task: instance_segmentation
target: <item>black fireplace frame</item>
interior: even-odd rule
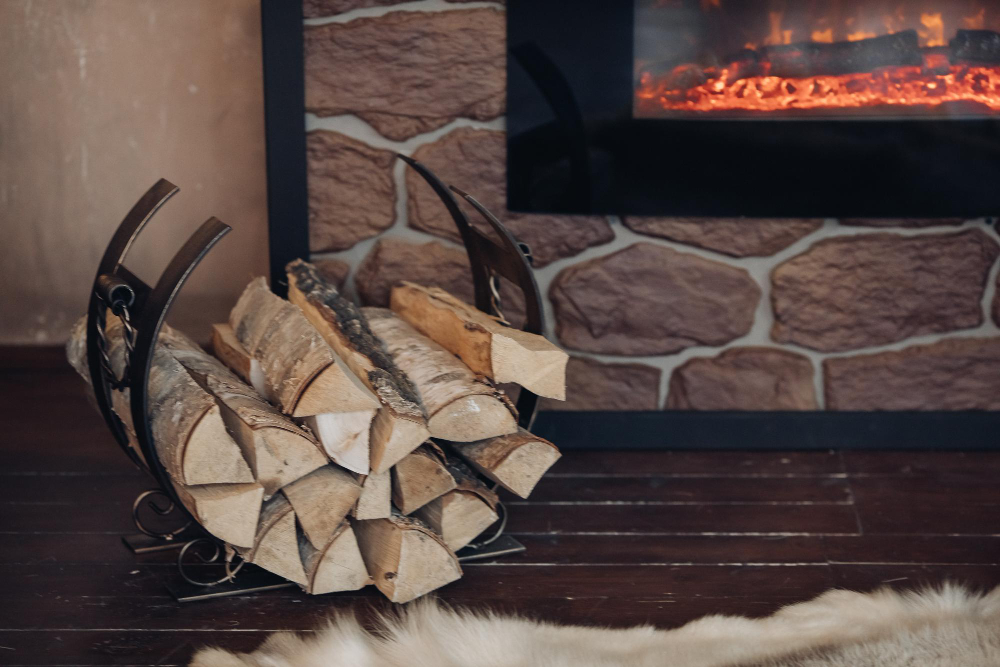
[[[987,450],[1000,448],[1000,412],[971,411],[895,412],[698,412],[694,411],[590,412],[543,411],[538,414],[533,431],[556,442],[565,450],[596,449],[639,449],[824,450],[829,449],[926,450]],[[261,0],[262,20],[270,254],[272,284],[279,292],[284,284],[284,266],[293,259],[308,255],[308,206],[305,137],[303,18],[300,3],[283,0]],[[567,13],[566,30],[578,24],[593,0],[585,0],[579,11]],[[508,0],[508,12],[521,13],[529,3],[524,0]],[[552,9],[552,0],[533,0],[542,8]],[[516,112],[518,100],[511,100],[508,107]],[[929,217],[925,210],[916,217]]]
[[[1000,213],[1000,118],[937,120],[924,117],[872,120],[855,118],[836,120],[773,118],[748,120],[654,119],[632,117],[634,69],[633,41],[634,7],[632,0],[581,0],[571,10],[555,0],[508,0],[508,207],[514,211],[551,213],[731,217],[799,217],[976,218]]]

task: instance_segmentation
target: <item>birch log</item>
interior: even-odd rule
[[[250,549],[236,549],[245,560],[304,587],[308,585],[305,571],[299,551],[299,541],[296,529],[296,518],[292,507],[283,494],[277,494],[263,504],[261,511],[253,545]]]
[[[223,420],[229,432],[240,447],[258,482],[263,486],[265,499],[269,498],[282,487],[327,464],[328,460],[313,435],[290,420],[241,381],[220,362],[178,331],[165,326],[159,341],[180,363],[197,383],[215,398],[220,408]]]
[[[278,405],[282,411],[296,418],[334,412],[350,412],[378,409],[378,400],[352,373],[313,327],[297,307],[273,294],[263,278],[257,278],[248,285],[230,315],[230,325],[241,344],[253,358],[259,361],[266,387],[265,397]]]
[[[426,443],[404,458],[392,468],[392,501],[401,512],[408,515],[438,497],[456,487],[456,482],[448,469],[445,455],[438,446],[432,443]]]
[[[251,470],[244,458],[240,448],[227,431],[218,405],[212,395],[199,386],[162,343],[162,335],[152,356],[148,387],[148,410],[154,444],[159,460],[174,481],[187,486],[207,484],[250,483],[255,481]],[[117,318],[108,318],[105,331],[112,370],[120,376],[124,369],[125,349],[123,328]],[[68,347],[69,354],[76,356],[71,362],[87,379],[85,349],[85,326],[78,326],[73,330],[74,340]],[[115,411],[126,426],[134,433],[128,396],[127,392],[113,392],[112,400]]]
[[[391,513],[391,478],[390,471],[359,476],[359,482],[362,486],[361,493],[352,512],[353,517],[360,520],[368,520],[389,517]]]
[[[549,441],[534,435],[523,429],[519,429],[517,433],[469,443],[451,443],[452,449],[473,468],[481,474],[522,498],[527,498],[537,483],[545,473],[561,456],[557,447]]]
[[[195,486],[186,486],[174,483],[178,498],[206,531],[218,538],[237,547],[253,547],[259,519],[264,491],[263,485],[257,483],[245,484],[218,484]]]
[[[318,548],[303,534],[299,534],[299,551],[306,577],[306,583],[303,587],[308,594],[324,594],[339,591],[357,590],[373,582],[364,564],[355,534],[349,522],[345,520],[341,522],[329,539],[327,543]]]
[[[345,518],[352,509],[361,494],[362,486],[351,474],[333,465],[327,465],[284,487],[282,491],[292,507],[306,536],[316,549],[323,549],[328,545],[339,530]]]
[[[314,266],[297,259],[287,267],[290,301],[299,307],[317,330],[357,377],[363,381],[379,399],[381,406],[371,432],[371,468],[377,473],[384,472],[428,438],[425,413],[416,390],[409,378],[399,369],[376,336],[372,332],[365,318],[355,304],[344,297],[320,275]]]
[[[475,374],[451,353],[418,332],[387,309],[370,307],[362,309],[373,331],[385,344],[397,365],[407,374],[417,387],[429,415],[428,426],[431,436],[459,442],[468,442],[515,432],[517,428],[513,407],[503,393]]]
[[[448,467],[456,482],[456,488],[433,500],[417,511],[416,515],[438,533],[450,549],[457,551],[470,543],[499,518],[497,511],[498,497],[460,464],[453,463]]]
[[[436,287],[429,288],[406,282],[391,289],[391,309],[417,330],[457,356],[474,372],[487,377],[498,383],[514,382],[539,395],[565,401],[565,377],[568,354],[542,336],[529,333],[501,324],[493,318]]]
[[[373,419],[376,413],[375,409],[366,409],[358,411],[327,413],[301,418],[303,422],[317,438],[327,456],[339,465],[354,472],[366,475],[369,470],[369,442]],[[254,380],[253,385],[259,393],[268,391],[259,362],[251,357],[236,337],[229,325],[215,324],[213,328],[213,353],[238,375],[248,373]]]
[[[368,571],[373,576],[376,587],[393,602],[402,603],[410,601],[461,577],[462,571],[456,556],[435,533],[418,520],[393,513],[389,518],[355,522],[354,526],[362,556]]]

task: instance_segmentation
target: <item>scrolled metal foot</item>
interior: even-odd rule
[[[235,578],[245,563],[241,558],[234,568],[233,559],[237,557],[235,551],[228,547],[224,547],[217,541],[211,538],[203,537],[191,541],[185,544],[178,555],[177,563],[179,572],[182,578],[190,584],[203,587],[210,587],[233,582]],[[218,562],[223,553],[224,574],[221,578],[207,581],[194,578],[186,570],[186,559],[191,562],[196,559],[202,564],[209,564]],[[211,555],[206,557],[203,547],[211,547]]]
[[[141,510],[149,507],[157,516],[166,517],[173,513],[178,509],[177,505],[166,492],[158,488],[148,490],[140,494],[135,500],[132,507],[132,515],[134,523],[139,531],[150,537],[166,541],[172,541],[192,525],[192,521],[186,518],[185,512],[177,512],[186,519],[182,526],[163,532],[147,527],[141,516]],[[166,501],[166,505],[162,506],[155,501],[159,497]]]

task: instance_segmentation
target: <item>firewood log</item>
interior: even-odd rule
[[[544,473],[562,456],[557,447],[545,439],[536,436],[521,428],[517,433],[470,443],[451,443],[452,449],[474,469],[507,490],[523,498],[527,498]]]
[[[161,342],[155,346],[151,362],[148,389],[148,410],[154,444],[160,461],[173,480],[184,485],[254,483],[254,476],[238,445],[226,430],[221,411],[213,396],[200,386]],[[125,366],[124,330],[118,318],[110,317],[105,330],[112,371],[120,376]],[[77,357],[71,362],[87,378],[85,327],[79,325],[73,330],[74,341],[67,349]],[[126,392],[112,392],[113,409],[125,425],[135,433],[131,417],[130,398]]]
[[[1000,33],[989,30],[973,30],[959,29],[949,43],[952,62],[972,62],[994,64],[1000,63]]]
[[[186,486],[174,483],[178,498],[206,531],[229,544],[240,547],[253,547],[260,515],[264,489],[260,483],[242,484],[216,484],[196,486]]]
[[[436,534],[419,520],[394,513],[390,518],[355,522],[354,526],[362,556],[368,571],[373,576],[376,587],[392,602],[405,603],[460,578],[462,571],[456,556]]]
[[[339,524],[327,543],[318,548],[303,534],[299,533],[299,547],[300,555],[306,575],[306,583],[303,587],[308,594],[324,594],[339,591],[357,590],[373,582],[364,564],[355,534],[349,522],[345,520]]]
[[[765,63],[765,70],[770,76],[789,77],[804,77],[822,75],[837,75],[858,72],[870,72],[879,67],[898,66],[920,66],[923,61],[917,34],[913,29],[861,40],[829,43],[809,42],[762,47],[759,58]]]
[[[357,473],[367,474],[369,467],[369,441],[376,409],[367,409],[358,411],[326,413],[299,419],[314,434],[327,456],[340,466]],[[250,375],[257,374],[258,380],[255,386],[260,391],[268,391],[261,375],[259,362],[253,359],[231,332],[231,326],[218,324],[213,326],[213,350],[219,358],[238,374],[240,369],[250,369]]]
[[[539,395],[565,401],[565,372],[569,355],[544,337],[502,325],[493,318],[436,287],[429,288],[404,282],[391,290],[391,309],[417,330],[460,358],[471,370],[498,383],[514,382]]]
[[[327,465],[285,486],[282,491],[291,505],[306,536],[316,549],[323,549],[328,545],[361,494],[362,486],[353,475],[333,465]]]
[[[290,301],[299,307],[324,339],[361,381],[365,383],[378,398],[382,406],[371,431],[370,454],[371,468],[377,473],[384,472],[428,438],[425,413],[416,390],[409,378],[399,369],[376,336],[372,332],[365,318],[355,304],[341,295],[334,286],[327,282],[311,264],[297,260],[287,266]]]
[[[327,464],[328,460],[314,437],[286,417],[240,380],[216,359],[205,352],[192,341],[178,331],[165,326],[159,340],[181,364],[198,384],[212,395],[220,406],[223,420],[229,432],[239,445],[258,482],[263,485],[265,499],[269,498],[283,486]]]
[[[389,517],[392,511],[391,502],[391,474],[389,470],[385,472],[359,476],[359,482],[362,487],[361,493],[351,515],[358,520],[368,520]]]
[[[498,497],[455,460],[448,467],[456,483],[456,488],[431,501],[416,511],[416,515],[440,535],[450,549],[457,551],[471,542],[499,518],[497,511]]]
[[[267,391],[265,379],[261,370],[260,363],[249,354],[239,341],[232,328],[228,323],[213,324],[211,340],[211,353],[245,382],[254,388],[263,397]]]
[[[456,487],[456,482],[448,469],[446,456],[436,444],[426,443],[404,458],[392,468],[392,501],[403,514],[410,514],[429,502]]]
[[[334,412],[352,412],[378,409],[378,400],[353,374],[313,327],[297,307],[275,295],[269,290],[263,278],[257,278],[248,285],[230,315],[230,324],[237,338],[250,355],[259,361],[266,385],[265,397],[278,405],[283,412],[296,418]]]
[[[306,575],[299,551],[299,541],[296,529],[296,518],[292,507],[283,494],[278,494],[263,503],[252,548],[237,548],[237,552],[248,562],[255,564],[271,572],[303,586],[308,586]]]
[[[383,341],[396,363],[416,385],[428,413],[428,428],[431,436],[455,441],[468,442],[515,432],[517,428],[513,407],[505,395],[472,371],[447,350],[421,334],[386,308],[362,308],[373,332]]]

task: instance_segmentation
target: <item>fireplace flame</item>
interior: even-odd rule
[[[944,23],[940,12],[934,13],[925,13],[921,14],[920,23],[924,26],[925,30],[918,30],[918,33],[923,40],[925,45],[929,47],[945,46],[946,42],[944,35]]]

